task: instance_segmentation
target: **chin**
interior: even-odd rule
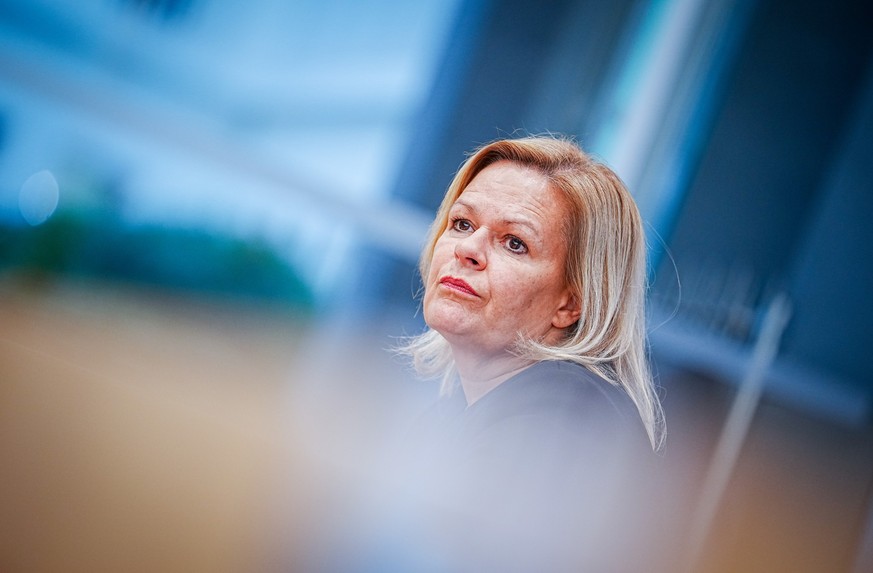
[[[457,340],[465,334],[466,330],[463,324],[459,324],[457,321],[449,320],[438,315],[430,317],[425,316],[425,321],[429,328],[437,332],[450,342]]]
[[[461,334],[468,328],[471,317],[466,310],[446,304],[440,304],[440,301],[434,301],[430,304],[425,304],[423,308],[423,317],[427,325],[432,329],[437,331],[447,338],[453,334]]]

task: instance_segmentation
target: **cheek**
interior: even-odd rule
[[[427,278],[429,283],[431,278],[432,279],[439,275],[441,269],[446,263],[454,258],[454,251],[452,246],[446,241],[440,238],[435,245],[431,259]]]
[[[536,282],[536,277],[523,274],[508,273],[500,276],[492,276],[491,285],[491,295],[496,307],[503,314],[518,316],[530,310],[531,306],[536,303],[536,290],[534,286]]]
[[[534,273],[520,273],[502,277],[491,286],[499,285],[499,290],[494,293],[500,302],[499,307],[503,309],[502,313],[510,317],[514,316],[519,317],[544,316],[551,309],[552,301],[552,288],[555,282],[539,272]]]
[[[428,307],[433,298],[439,278],[441,275],[441,269],[445,266],[445,261],[439,249],[437,247],[431,259],[429,268],[427,272],[427,276],[423,277],[423,283],[424,291],[422,300],[424,313],[427,314]]]

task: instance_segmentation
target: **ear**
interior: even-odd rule
[[[564,329],[572,325],[578,321],[581,315],[581,307],[577,296],[567,289],[560,300],[560,305],[553,317],[552,322],[552,326],[560,329]]]

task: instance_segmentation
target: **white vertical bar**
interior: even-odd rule
[[[791,312],[787,296],[780,294],[773,299],[766,311],[760,335],[756,339],[749,365],[730,410],[714,452],[692,520],[686,562],[683,570],[689,573],[696,571],[714,519],[744,442],[761,397],[767,372],[776,356],[780,341]]]

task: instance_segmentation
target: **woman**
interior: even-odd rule
[[[644,312],[646,277],[644,233],[636,204],[617,175],[568,140],[548,136],[496,141],[477,150],[460,168],[443,199],[419,262],[424,286],[423,310],[428,329],[406,347],[420,373],[442,376],[441,400],[422,424],[423,476],[435,498],[450,508],[443,533],[448,532],[470,570],[516,567],[522,570],[588,566],[608,571],[629,566],[617,539],[629,538],[644,499],[641,441],[658,450],[663,440],[662,414],[646,360]]]

